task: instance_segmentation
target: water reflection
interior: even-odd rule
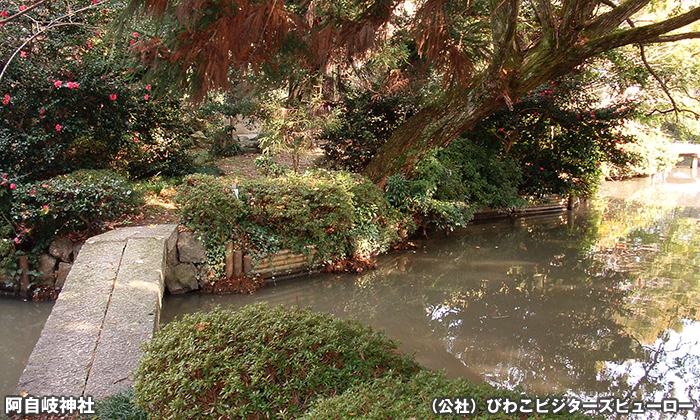
[[[471,226],[448,237],[439,236],[418,242],[417,250],[392,253],[380,259],[378,270],[361,276],[321,276],[280,284],[250,296],[195,296],[167,298],[163,319],[167,321],[177,314],[210,308],[217,303],[242,305],[261,300],[276,304],[308,306],[340,316],[353,316],[401,341],[403,350],[417,353],[417,359],[428,367],[447,370],[450,376],[464,376],[509,388],[520,387],[530,394],[565,392],[584,397],[603,395],[647,401],[670,397],[698,402],[700,321],[698,317],[700,268],[700,188],[690,172],[679,170],[669,176],[606,184],[597,199],[575,213]],[[697,413],[684,413],[680,418],[698,418]]]

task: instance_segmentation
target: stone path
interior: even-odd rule
[[[17,393],[25,392],[34,396],[89,396],[101,398],[131,385],[130,372],[136,369],[141,353],[140,346],[149,340],[158,325],[168,251],[173,251],[177,242],[177,226],[173,224],[137,227],[116,230],[88,239],[76,259],[18,384]]]

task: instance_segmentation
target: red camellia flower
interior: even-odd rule
[[[133,32],[132,34],[133,38],[138,38],[139,34],[137,32]]]
[[[16,188],[15,184],[13,183],[10,184],[10,189],[13,190],[17,189]]]
[[[10,101],[11,98],[10,95],[6,94],[4,96],[3,103],[4,105],[8,105]]]
[[[148,91],[152,90],[151,89],[151,85],[149,84],[147,85],[146,85],[145,89]]]
[[[40,185],[44,188],[46,188],[49,186],[45,183],[43,183]]]
[[[33,190],[28,193],[30,194],[36,194],[36,190]]]
[[[21,51],[20,54],[21,58],[25,58],[27,57],[27,53],[25,51]]]
[[[0,12],[0,16],[2,16],[4,18],[8,16],[8,11],[6,10],[2,10],[4,11]]]
[[[27,6],[25,5],[20,5],[19,8],[20,11],[22,11],[26,10]]]
[[[61,131],[62,127],[60,124],[57,124],[55,127],[55,128],[57,131]]]
[[[46,110],[44,109],[40,110],[39,113],[43,115],[44,113],[45,115]]]
[[[62,81],[59,80],[55,80],[54,82],[54,86],[57,88],[61,86],[62,86]]]
[[[147,100],[149,100],[149,96],[147,93],[145,96],[144,94],[144,99]]]
[[[86,44],[87,46],[87,48],[91,48],[92,46],[91,42],[88,41]]]
[[[111,94],[110,96],[110,100],[112,100],[113,101],[117,99],[117,95],[115,94]]]

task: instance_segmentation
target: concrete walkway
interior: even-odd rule
[[[141,353],[140,346],[151,338],[159,322],[167,255],[177,246],[177,225],[157,225],[119,229],[88,239],[76,259],[18,384],[17,393],[25,392],[34,396],[89,396],[101,398],[131,385],[130,373],[137,368]]]

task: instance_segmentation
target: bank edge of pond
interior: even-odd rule
[[[166,287],[171,294],[180,294],[190,292],[200,292],[220,294],[253,292],[266,284],[272,284],[324,272],[352,272],[359,273],[375,267],[374,262],[348,260],[331,264],[313,263],[314,250],[310,249],[308,253],[301,253],[286,249],[282,250],[256,261],[230,246],[226,255],[226,279],[212,283],[197,283],[196,266],[182,266],[182,264],[194,264],[191,258],[177,260],[174,256],[170,261],[178,261],[179,267],[171,270],[170,275],[166,275]],[[506,219],[526,218],[562,212],[577,209],[585,199],[580,197],[569,197],[551,196],[521,209],[507,211],[488,209],[475,213],[470,225]],[[396,246],[393,250],[410,248],[412,243],[408,237],[403,243]],[[199,256],[205,255],[204,245],[199,242],[191,246],[199,248]],[[180,270],[186,270],[186,277],[182,279],[175,277]],[[423,232],[415,234],[416,237],[428,234]],[[190,232],[188,238],[194,238]],[[186,250],[184,255],[190,255]]]

